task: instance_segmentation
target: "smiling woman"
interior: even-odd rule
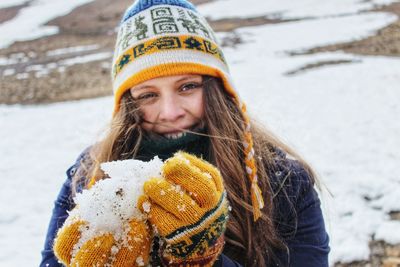
[[[318,196],[313,186],[317,180],[310,166],[276,137],[249,118],[246,107],[237,94],[223,54],[209,25],[192,4],[184,0],[137,0],[125,13],[121,23],[113,62],[114,114],[108,131],[102,140],[83,152],[67,173],[68,177],[59,195],[50,224],[43,254],[42,266],[59,266],[56,257],[66,266],[223,266],[295,266],[324,267],[328,265],[329,239],[326,233]],[[144,183],[142,195],[138,199],[138,207],[144,214],[143,220],[129,221],[130,228],[123,232],[125,243],[114,245],[117,238],[112,232],[98,233],[95,238],[87,238],[84,222],[69,223],[74,220],[67,213],[76,206],[71,197],[107,177],[100,168],[101,163],[133,158],[148,161],[156,156],[165,160],[162,171],[163,179],[151,178]]]

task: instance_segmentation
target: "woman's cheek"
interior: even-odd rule
[[[157,111],[152,108],[152,106],[141,107],[142,118],[144,121],[142,125],[146,130],[150,130],[153,126],[152,122],[153,123],[154,123],[157,116]]]
[[[194,113],[196,117],[201,118],[203,117],[205,108],[205,103],[203,94],[203,90],[201,90],[200,89],[199,94],[197,94],[195,99],[194,99],[192,103],[193,107],[193,113]]]

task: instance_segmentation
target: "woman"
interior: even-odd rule
[[[194,6],[185,0],[143,1],[138,0],[126,11],[120,26],[113,63],[113,83],[115,100],[114,115],[108,132],[103,140],[83,152],[76,162],[67,172],[68,178],[61,191],[54,209],[47,236],[41,266],[58,266],[52,248],[57,231],[68,216],[67,212],[75,207],[71,196],[104,177],[99,167],[102,162],[134,158],[147,161],[157,155],[171,164],[176,160],[175,152],[182,150],[192,155],[184,154],[190,164],[210,173],[216,185],[197,187],[207,202],[210,195],[217,194],[219,199],[198,216],[197,211],[183,210],[194,225],[200,225],[208,235],[202,235],[202,243],[192,235],[187,238],[200,249],[190,255],[176,257],[176,253],[180,244],[170,243],[167,234],[183,228],[173,227],[168,233],[160,222],[171,225],[176,218],[168,215],[175,212],[170,207],[180,207],[173,196],[161,202],[155,193],[160,182],[149,181],[145,187],[145,194],[141,200],[142,204],[148,201],[156,208],[150,210],[149,222],[161,229],[158,237],[162,242],[153,242],[153,250],[149,265],[194,266],[241,266],[328,266],[329,239],[325,229],[318,197],[313,187],[316,179],[311,167],[288,147],[248,117],[245,106],[240,100],[234,89],[224,57],[207,22],[196,10]],[[174,179],[180,175],[179,168],[171,167],[173,184],[186,188],[194,185],[205,177],[196,178],[192,167],[182,179]],[[223,205],[221,213],[209,223],[203,225],[205,216]],[[219,219],[221,227],[210,229]],[[221,201],[226,193],[228,202]],[[179,220],[179,226],[188,227]],[[203,164],[199,157],[210,163]],[[59,238],[55,245],[62,243]],[[197,201],[197,196],[189,195]],[[160,214],[154,213],[159,208]],[[144,262],[134,263],[139,266]]]

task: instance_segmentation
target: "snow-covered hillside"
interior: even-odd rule
[[[327,226],[331,239],[331,263],[367,259],[369,254],[368,242],[372,235],[389,243],[400,243],[400,222],[391,221],[387,212],[400,210],[398,195],[400,191],[400,176],[397,171],[400,161],[400,90],[400,59],[396,58],[353,55],[340,52],[290,56],[287,52],[299,51],[318,46],[361,39],[397,20],[396,16],[386,13],[359,12],[390,1],[335,0],[336,6],[324,1],[308,0],[286,1],[246,1],[252,8],[239,9],[244,3],[240,0],[221,0],[199,7],[200,11],[214,18],[237,16],[239,11],[243,16],[266,15],[278,17],[282,19],[307,18],[311,19],[239,29],[235,32],[244,41],[233,48],[224,49],[239,92],[247,104],[251,113],[299,151],[316,169],[332,196],[325,191],[322,195]],[[80,152],[97,138],[111,116],[112,97],[37,106],[10,106],[0,105],[0,172],[1,176],[0,201],[0,266],[28,266],[38,263],[53,202],[65,177],[64,172],[74,161]],[[310,64],[320,63],[345,60],[346,64],[329,65],[297,72],[293,75],[287,75]],[[0,42],[0,48],[12,39],[12,33],[8,33],[8,37]],[[220,33],[221,40],[232,33]],[[0,24],[0,33],[6,27]]]

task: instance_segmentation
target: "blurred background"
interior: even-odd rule
[[[400,266],[400,32],[400,1],[388,0],[333,0],[329,1],[307,0],[192,0],[202,14],[206,16],[223,47],[239,92],[252,114],[306,158],[320,175],[325,188],[321,195],[327,228],[331,238],[330,266]],[[66,176],[64,171],[74,163],[80,152],[99,138],[111,116],[112,104],[110,70],[117,28],[123,12],[134,1],[122,0],[0,0],[0,248],[0,266],[30,266],[38,264],[53,203]]]

